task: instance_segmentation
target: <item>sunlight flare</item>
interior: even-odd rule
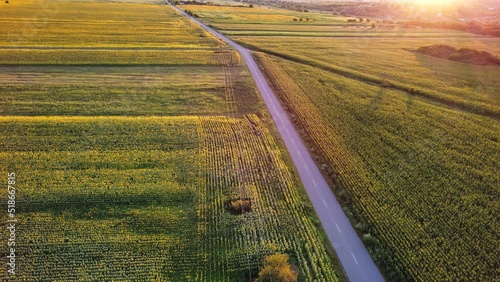
[[[461,0],[412,0],[410,1],[416,4],[420,4],[426,6],[450,6],[458,4],[461,2],[464,2]]]

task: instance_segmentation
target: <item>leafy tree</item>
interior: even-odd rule
[[[264,265],[260,272],[256,282],[293,282],[297,281],[298,274],[293,270],[288,262],[289,256],[286,254],[277,253],[272,255],[267,256],[264,260]]]

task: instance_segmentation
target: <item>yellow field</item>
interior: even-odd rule
[[[2,26],[0,33],[0,41],[3,46],[21,47],[19,46],[42,47],[61,46],[68,47],[118,47],[127,48],[159,47],[171,49],[180,48],[185,49],[218,47],[219,43],[201,29],[185,19],[179,14],[163,5],[153,4],[98,2],[50,1],[20,0],[22,1],[13,1],[8,5],[4,5],[0,11],[0,22]]]
[[[276,252],[289,253],[298,270],[301,281],[339,281],[316,227],[307,215],[291,173],[280,151],[265,125],[253,114],[240,119],[217,117],[0,117],[0,130],[5,133],[0,138],[0,170],[17,173],[17,203],[18,235],[19,272],[15,281],[52,280],[82,280],[191,281],[242,281],[251,275],[255,278],[264,256]],[[226,209],[226,203],[233,199],[251,200],[251,211],[243,214],[233,214]],[[0,197],[6,198],[7,189],[1,189]],[[0,279],[9,279],[5,272],[0,272]],[[8,213],[2,213],[0,218],[5,222]]]
[[[164,5],[154,4],[95,2],[52,1],[14,1],[0,10],[0,23],[3,27],[0,31],[0,64],[113,64],[117,65],[138,64],[213,64],[214,61],[210,59],[211,53],[219,48],[221,43],[212,36],[183,17],[178,13]]]
[[[226,25],[235,24],[246,24],[244,25],[255,24],[259,25],[266,24],[284,25],[293,24],[293,18],[297,19],[304,18],[304,24],[306,16],[310,19],[310,23],[324,23],[328,22],[330,24],[336,23],[338,24],[342,22],[344,18],[335,18],[330,15],[313,13],[305,13],[273,8],[271,9],[263,7],[259,7],[255,6],[254,8],[242,7],[209,6],[197,5],[181,5],[180,8],[190,10],[198,14],[202,19],[223,29]]]

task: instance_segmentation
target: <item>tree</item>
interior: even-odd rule
[[[253,8],[254,6],[255,5],[251,4],[250,3],[249,8]]]
[[[270,255],[265,258],[263,267],[259,273],[259,277],[257,278],[256,282],[293,282],[297,281],[298,274],[293,270],[288,262],[289,256],[286,254],[275,253],[277,254]]]

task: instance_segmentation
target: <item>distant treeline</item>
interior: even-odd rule
[[[174,0],[174,5],[179,5],[183,4],[188,5],[206,5],[206,3],[200,2],[195,1],[197,0],[187,1],[180,1],[176,0],[175,2]]]
[[[484,5],[493,5],[495,1],[476,1],[474,5],[470,6],[458,6],[454,8],[442,9],[431,9],[423,10],[420,6],[409,3],[360,1],[356,2],[343,1],[345,2],[327,3],[326,1],[314,2],[301,2],[274,0],[252,0],[253,3],[263,4],[293,10],[302,11],[317,10],[335,15],[350,17],[365,17],[380,21],[384,19],[385,23],[391,23],[402,24],[408,26],[416,26],[442,28],[457,30],[478,34],[491,36],[500,37],[500,12],[487,9]],[[457,21],[461,17],[468,19],[476,18],[479,20]],[[445,18],[457,18],[456,21],[449,20],[441,21]],[[444,16],[440,19],[436,17],[438,13]],[[417,19],[407,21],[402,19]],[[243,0],[244,3],[250,0]]]

